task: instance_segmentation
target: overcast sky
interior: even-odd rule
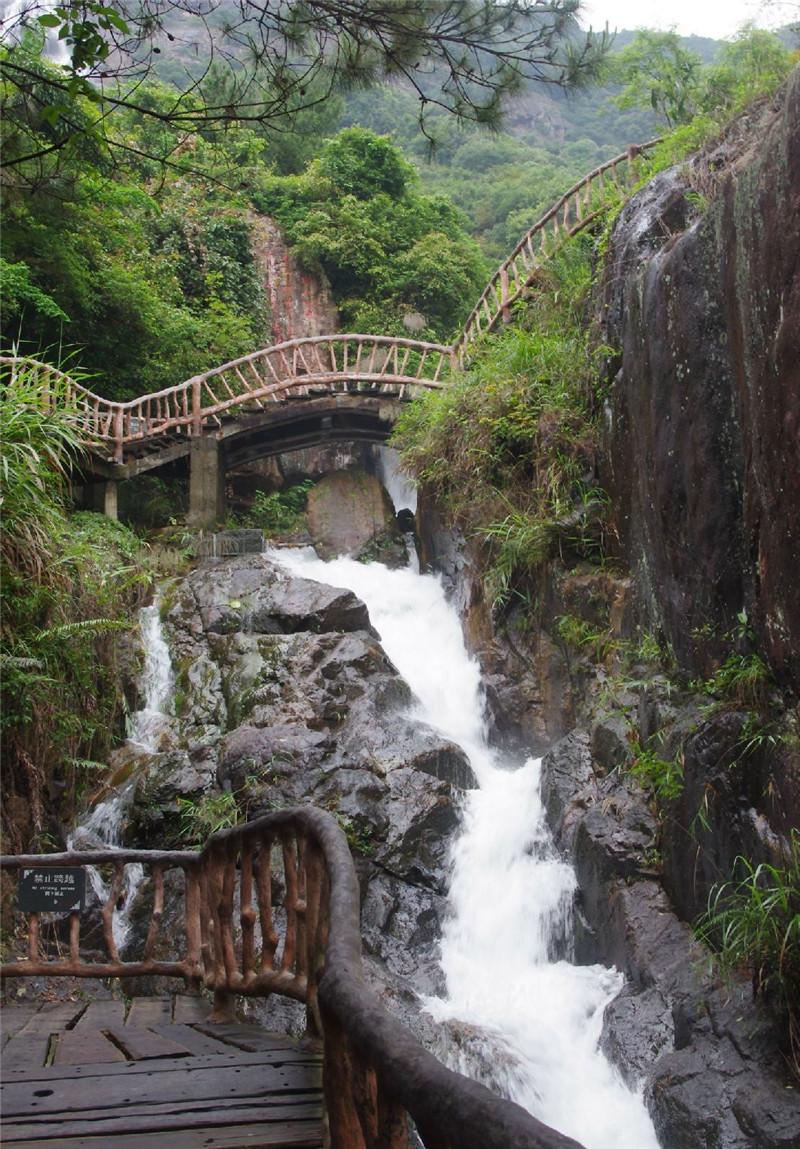
[[[800,3],[796,0],[784,3],[765,3],[761,0],[585,0],[582,11],[582,22],[586,27],[590,23],[596,28],[602,27],[607,21],[611,29],[648,27],[667,30],[674,25],[681,35],[695,34],[721,38],[730,37],[746,20],[755,20],[759,26],[768,27],[800,17]]]

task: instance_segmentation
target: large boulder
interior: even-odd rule
[[[381,483],[375,476],[359,470],[353,469],[326,474],[310,491],[308,500],[307,523],[310,536],[320,557],[327,559],[341,555],[358,556],[370,545],[395,532],[395,517],[390,498]]]
[[[407,1021],[415,1014],[416,994],[430,992],[440,984],[437,955],[452,836],[459,826],[460,791],[476,783],[463,751],[438,732],[412,718],[413,694],[384,652],[364,605],[350,592],[289,575],[264,555],[206,562],[173,588],[164,603],[164,622],[176,676],[175,715],[169,750],[143,759],[131,816],[140,844],[162,845],[177,833],[186,801],[200,806],[207,796],[230,792],[243,817],[309,801],[336,814],[357,860],[364,898],[368,968]],[[293,1025],[299,1020],[290,1009],[283,1020]]]

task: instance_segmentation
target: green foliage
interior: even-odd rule
[[[31,270],[24,262],[10,263],[0,257],[0,312],[8,329],[12,331],[12,322],[22,331],[26,318],[26,312],[32,312],[32,323],[50,320],[69,322],[69,318],[53,299],[33,283]]]
[[[204,794],[200,799],[178,798],[178,804],[180,815],[180,831],[182,839],[191,844],[204,845],[210,835],[220,830],[232,827],[240,821],[240,813],[235,794],[231,791]]]
[[[639,661],[656,664],[660,663],[664,658],[664,653],[658,639],[653,635],[647,632],[641,632],[637,642],[629,644],[626,653],[630,661],[635,662]]]
[[[330,182],[337,196],[352,195],[361,200],[368,200],[379,194],[386,194],[392,199],[400,199],[415,178],[414,168],[404,159],[399,151],[388,139],[363,128],[354,126],[343,130],[325,145],[317,163],[319,174]]]
[[[464,234],[449,235],[440,231],[431,231],[417,239],[411,247],[398,256],[394,273],[389,272],[389,285],[402,309],[421,311],[433,331],[447,335],[466,318],[485,278],[486,266],[474,242]]]
[[[697,109],[701,85],[702,60],[699,56],[683,47],[679,36],[674,31],[664,32],[643,28],[638,30],[632,42],[612,59],[609,65],[612,76],[624,86],[616,101],[621,108],[647,104],[671,126],[689,122]]]
[[[710,114],[698,113],[689,123],[677,126],[662,139],[660,143],[653,148],[642,164],[642,174],[640,185],[648,182],[655,174],[681,161],[719,135],[720,122]]]
[[[659,802],[673,800],[679,797],[683,790],[683,766],[682,755],[680,751],[671,759],[665,759],[649,746],[643,746],[636,740],[632,745],[633,759],[628,771],[647,790],[651,792]]]
[[[492,560],[487,582],[492,602],[497,607],[505,605],[513,595],[519,596],[520,591],[517,585],[521,572],[531,572],[543,564],[552,552],[558,536],[558,525],[556,521],[538,516],[527,509],[514,509],[500,521],[477,527],[477,532],[492,548]]]
[[[144,115],[156,131],[215,134],[241,122],[255,125],[264,133],[292,128],[303,109],[315,110],[336,91],[367,88],[384,78],[399,81],[415,96],[419,126],[425,132],[429,114],[444,110],[459,122],[470,120],[496,128],[504,100],[517,93],[525,80],[576,88],[595,74],[608,45],[608,35],[578,35],[573,18],[575,0],[550,0],[530,12],[528,0],[463,0],[457,5],[401,0],[377,6],[370,0],[328,0],[324,3],[249,5],[218,11],[176,0],[137,5],[121,0],[52,6],[44,0],[31,0],[11,12],[2,29],[9,48],[0,59],[0,77],[14,92],[29,95],[30,73],[17,58],[26,40],[51,30],[65,49],[66,62],[52,69],[49,124],[61,134],[57,146],[69,146],[81,133],[75,110],[83,101],[98,107],[93,136],[111,157],[123,146],[115,129],[131,108]],[[159,72],[174,83],[170,105],[155,111],[142,98],[142,89],[161,57],[165,38],[169,43],[169,59]],[[173,155],[169,146],[142,153],[166,161]]]
[[[404,467],[430,488],[440,505],[462,526],[485,539],[495,599],[499,605],[515,592],[566,534],[579,535],[576,523],[585,507],[595,436],[591,381],[593,358],[581,313],[591,277],[591,247],[586,238],[572,242],[542,273],[540,288],[525,310],[518,312],[518,324],[488,338],[469,369],[442,391],[429,393],[414,401],[402,414],[392,440],[402,453]]]
[[[706,112],[733,114],[758,97],[774,90],[787,76],[794,62],[793,54],[784,46],[776,35],[748,23],[741,28],[734,40],[723,45],[714,64],[705,74],[701,105]]]
[[[734,40],[721,46],[712,65],[700,67],[701,59],[685,49],[673,33],[658,33],[642,30],[632,44],[617,56],[609,66],[611,74],[625,73],[627,54],[637,43],[649,59],[644,71],[637,73],[635,61],[629,63],[630,81],[618,100],[628,103],[645,102],[649,99],[663,105],[659,110],[672,129],[648,156],[643,166],[643,179],[650,179],[657,172],[678,162],[716,137],[731,118],[758,97],[773,92],[789,73],[795,59],[775,34],[745,24]]]
[[[347,816],[336,814],[337,820],[345,835],[351,851],[367,858],[372,855],[375,843],[372,829],[368,826],[356,823]]]
[[[787,732],[779,730],[776,724],[760,712],[750,712],[747,716],[738,741],[739,758],[744,758],[765,750],[775,751],[782,746],[789,744],[791,737]]]
[[[500,261],[533,221],[582,175],[635,142],[645,141],[658,133],[657,119],[651,111],[637,108],[619,110],[611,101],[612,89],[607,86],[576,92],[566,102],[558,91],[540,85],[523,90],[517,100],[513,117],[497,131],[489,134],[469,124],[459,125],[442,113],[431,112],[426,127],[436,146],[418,132],[419,105],[410,90],[384,85],[365,92],[347,93],[341,123],[348,125],[357,124],[390,137],[419,167],[421,188],[450,197],[469,219],[469,229],[489,258]]]
[[[124,737],[125,704],[117,670],[117,633],[130,629],[135,610],[147,590],[150,576],[139,540],[122,526],[100,515],[85,513],[70,515],[51,516],[49,531],[49,558],[34,575],[3,558],[3,597],[1,654],[3,707],[1,724],[4,744],[4,794],[24,795],[35,815],[30,831],[35,833],[45,829],[47,792],[60,792],[60,818],[66,821],[79,802],[87,774],[86,763],[105,761],[116,740]],[[37,763],[37,777],[32,776],[27,762]]]
[[[712,697],[746,706],[758,707],[764,705],[773,682],[772,675],[765,661],[756,653],[749,654],[730,654],[710,678],[693,684],[706,694]]]
[[[309,269],[321,268],[330,283],[346,329],[387,334],[408,334],[402,320],[411,312],[422,312],[427,325],[420,337],[449,338],[468,313],[489,271],[476,244],[466,234],[460,213],[444,197],[422,195],[414,188],[413,170],[393,143],[364,128],[348,128],[327,144],[319,160],[311,164],[302,177],[261,177],[252,193],[256,207],[278,219],[295,254]]]
[[[595,626],[573,615],[563,615],[556,618],[556,628],[559,638],[569,647],[589,657],[593,662],[602,663],[619,648],[619,644],[614,638],[610,629]]]
[[[3,333],[6,341],[24,339],[29,348],[61,344],[64,335],[81,348],[81,364],[103,375],[92,387],[118,399],[161,388],[250,350],[263,341],[264,315],[263,291],[250,246],[251,225],[242,206],[223,204],[217,192],[199,197],[200,189],[175,182],[161,188],[157,199],[133,184],[106,179],[89,164],[78,167],[68,195],[55,195],[49,184],[27,194],[8,190],[4,199],[4,254],[15,270],[9,289],[12,305],[3,313]]]
[[[3,448],[0,464],[0,504],[3,516],[2,554],[11,569],[37,576],[53,557],[52,536],[60,521],[63,507],[66,475],[72,463],[81,452],[77,411],[63,377],[56,373],[48,378],[34,367],[3,368],[0,374],[0,438]]]
[[[78,799],[90,762],[103,761],[121,730],[124,706],[116,671],[116,632],[129,628],[132,612],[147,589],[150,577],[139,541],[125,527],[98,514],[67,515],[67,473],[78,452],[75,410],[60,391],[63,385],[55,373],[47,383],[43,373],[16,369],[4,376],[0,394],[0,430],[5,444],[0,469],[4,523],[2,546],[3,604],[0,619],[0,657],[3,705],[0,721],[4,746],[4,793],[22,799],[30,815],[29,836],[45,831],[46,794],[61,788],[61,814],[65,818]],[[12,834],[9,844],[20,850],[31,842],[13,838],[14,828],[5,822],[4,830]]]
[[[315,483],[309,479],[293,485],[285,489],[268,494],[262,491],[256,491],[252,506],[249,511],[237,519],[238,524],[247,528],[261,529],[268,536],[290,533],[298,527],[302,520],[306,506],[308,493]]]
[[[754,992],[763,997],[785,1019],[795,1072],[800,1076],[800,835],[795,830],[792,834],[790,859],[784,864],[755,863],[742,856],[737,857],[732,879],[717,885],[710,892],[707,912],[697,922],[697,934],[715,951],[720,967],[725,975],[747,970],[752,980]]]

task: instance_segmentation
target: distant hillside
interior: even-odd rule
[[[582,174],[634,143],[644,142],[662,131],[657,118],[646,109],[619,110],[613,102],[614,87],[600,86],[570,94],[553,85],[533,84],[508,107],[502,131],[492,134],[470,125],[460,127],[444,115],[434,121],[435,149],[421,134],[417,125],[418,103],[413,94],[398,84],[349,95],[345,100],[339,126],[360,125],[392,137],[416,163],[424,189],[447,194],[466,213],[471,230],[491,258],[500,259],[540,213]],[[710,61],[722,42],[689,36],[684,43]],[[631,30],[617,35],[613,50],[622,49],[634,36]]]

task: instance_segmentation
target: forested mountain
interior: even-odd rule
[[[427,338],[448,339],[464,319],[488,272],[541,212],[582,174],[629,145],[659,133],[657,113],[643,106],[618,107],[619,82],[567,94],[554,84],[528,82],[509,105],[501,129],[491,132],[434,108],[421,133],[419,96],[406,81],[329,97],[283,125],[236,122],[196,129],[171,122],[185,61],[166,44],[149,79],[137,89],[135,107],[118,109],[107,126],[106,111],[79,90],[66,115],[56,69],[44,57],[44,32],[32,30],[4,56],[36,79],[25,87],[2,80],[4,149],[2,280],[2,340],[55,360],[69,357],[96,376],[96,389],[118,398],[161,388],[270,341],[263,269],[254,254],[253,225],[260,215],[273,216],[303,265],[328,277],[345,327],[400,334],[409,316]],[[680,44],[709,58],[719,45],[694,38]],[[615,45],[625,50],[632,34],[620,33]]]

